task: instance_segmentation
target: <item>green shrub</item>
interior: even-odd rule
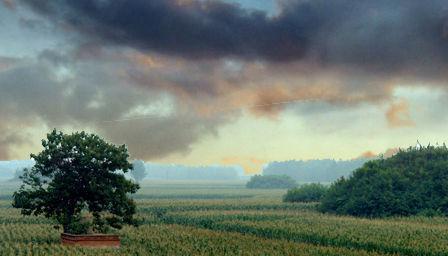
[[[327,191],[327,187],[323,185],[315,183],[311,183],[313,184],[306,184],[299,187],[288,190],[286,194],[283,198],[284,203],[285,202],[316,202],[320,201]]]
[[[66,230],[64,230],[64,232],[72,234],[88,234],[92,233],[92,223],[90,220],[76,216],[71,222],[66,225]]]
[[[341,178],[332,185],[323,199],[320,207],[322,211],[349,215],[373,217],[394,216],[401,216],[439,212],[444,214],[448,214],[448,150],[446,146],[440,147],[427,146],[429,147],[412,148],[401,150],[391,158],[374,160],[367,163],[356,171],[347,179]]]
[[[287,189],[292,188],[297,186],[297,184],[295,180],[288,176],[284,175],[268,175],[264,176],[260,175],[254,175],[256,176],[252,176],[250,180],[246,185],[247,188],[254,189],[258,188],[259,189]]]

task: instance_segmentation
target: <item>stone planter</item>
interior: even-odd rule
[[[75,245],[84,247],[103,248],[120,248],[120,240],[118,235],[99,234],[85,235],[74,235],[65,233],[61,233],[61,243],[64,245],[68,245],[70,246]]]

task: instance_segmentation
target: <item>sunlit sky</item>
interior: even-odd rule
[[[258,172],[264,163],[294,159],[351,159],[366,155],[380,154],[389,149],[414,145],[417,141],[434,144],[446,142],[448,123],[447,108],[448,2],[440,0],[423,1],[411,0],[388,1],[260,0],[229,0],[105,1],[95,0],[63,1],[2,0],[0,8],[0,160],[28,159],[30,153],[39,152],[41,139],[54,128],[67,132],[83,130],[96,133],[113,142],[127,145],[132,158],[154,162],[196,165],[242,165],[248,173]]]

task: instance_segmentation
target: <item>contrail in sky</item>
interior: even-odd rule
[[[309,101],[313,101],[317,99],[293,99],[295,100],[281,101],[262,104],[258,104],[249,106],[235,108],[227,109],[228,110],[223,109],[217,113],[227,113],[240,110],[258,108],[271,106],[280,105],[284,105],[288,104]],[[143,116],[138,116],[132,117],[113,120],[105,120],[100,122],[103,123],[113,123],[131,121],[137,120],[152,119],[157,119],[164,118],[163,116],[153,115],[141,115]]]

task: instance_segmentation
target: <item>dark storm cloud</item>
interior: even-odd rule
[[[306,36],[301,28],[295,28],[296,32],[290,30],[290,25],[271,21],[264,12],[247,11],[235,5],[214,1],[206,2],[170,1],[145,1],[141,0],[133,1],[92,1],[82,0],[80,1],[25,1],[36,10],[53,18],[57,21],[62,21],[85,34],[108,43],[130,45],[138,48],[157,51],[162,53],[181,56],[189,58],[209,58],[229,56],[241,56],[247,58],[265,57],[271,59],[287,59],[291,56],[298,56],[302,54]],[[284,39],[279,43],[278,38]]]
[[[80,32],[91,40],[99,40],[104,43],[130,46],[139,49],[188,58],[210,58],[233,57],[248,59],[261,59],[271,61],[294,61],[309,57],[316,59],[324,65],[353,65],[381,72],[397,71],[427,74],[428,72],[441,73],[448,58],[447,36],[448,2],[443,0],[422,1],[418,0],[379,0],[375,1],[365,0],[311,0],[283,1],[282,11],[276,16],[268,16],[265,12],[248,10],[239,6],[217,1],[189,1],[105,0],[50,1],[40,0],[21,0],[37,11]]]

